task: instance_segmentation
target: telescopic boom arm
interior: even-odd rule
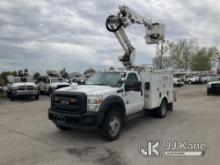
[[[129,67],[133,65],[134,63],[135,53],[135,49],[131,44],[129,39],[126,33],[125,32],[125,28],[132,24],[136,23],[139,24],[143,24],[145,28],[145,33],[146,33],[144,37],[147,44],[156,44],[160,42],[158,41],[164,40],[164,36],[165,26],[161,24],[157,23],[153,23],[152,24],[151,19],[147,19],[139,15],[139,14],[132,10],[128,7],[123,5],[124,6],[119,6],[119,11],[117,15],[110,15],[106,20],[106,27],[108,31],[113,32],[123,49],[124,49],[125,53],[120,59],[124,66]]]

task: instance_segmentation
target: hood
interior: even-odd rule
[[[14,87],[25,86],[37,86],[35,83],[31,82],[21,82],[17,83],[14,83],[10,86]]]
[[[115,93],[119,88],[107,86],[93,85],[76,85],[72,86],[66,87],[56,90],[57,91],[74,92],[82,92],[87,94],[88,95],[105,95],[111,93]]]
[[[57,82],[49,84],[52,86],[65,85],[70,85],[70,83],[64,82]]]
[[[215,81],[214,82],[210,82],[207,84],[220,84],[220,81]]]

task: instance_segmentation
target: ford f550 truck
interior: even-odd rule
[[[106,140],[115,140],[120,134],[125,122],[129,117],[131,115],[148,110],[156,116],[162,118],[166,116],[168,110],[172,110],[173,102],[173,77],[172,73],[164,71],[158,71],[142,66],[134,66],[135,53],[135,49],[131,44],[124,30],[128,26],[135,23],[144,25],[146,34],[144,38],[147,44],[157,44],[164,39],[164,25],[157,23],[152,23],[150,19],[144,18],[126,6],[119,6],[119,12],[115,15],[110,15],[106,20],[106,27],[108,31],[113,32],[125,52],[125,54],[119,59],[126,68],[112,71],[110,72],[100,72],[96,73],[86,81],[84,85],[71,84],[71,86],[55,90],[51,98],[51,106],[48,113],[49,118],[58,128],[62,130],[74,127],[79,127],[88,128],[95,127],[99,129]]]
[[[127,118],[131,115],[148,110],[157,117],[162,118],[166,116],[168,110],[173,110],[173,77],[171,73],[162,71],[155,71],[146,69],[141,71],[130,70],[109,72],[100,72],[96,73],[85,82],[85,85],[72,84],[71,86],[59,89],[54,92],[51,98],[51,106],[48,113],[49,117],[58,128],[62,130],[74,127],[87,128],[98,128],[101,132],[104,138],[108,140],[114,140],[119,136]]]

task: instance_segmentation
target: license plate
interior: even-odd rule
[[[61,124],[65,123],[65,117],[61,116],[57,116],[56,119],[57,123],[61,123]]]

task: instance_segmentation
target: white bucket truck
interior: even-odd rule
[[[147,33],[145,37],[147,43],[152,44],[157,43],[164,38],[164,27],[157,23],[152,24],[150,20],[147,20],[125,6],[119,6],[120,11],[117,15],[108,17],[106,24],[107,29],[113,32],[119,41],[125,51],[124,56],[120,58],[126,69],[120,69],[107,72],[98,72],[85,81],[84,85],[73,84],[68,87],[56,90],[52,95],[51,100],[51,105],[48,112],[48,116],[59,129],[63,130],[76,127],[85,128],[99,128],[104,139],[109,140],[113,140],[119,137],[125,122],[129,117],[141,112],[141,113],[147,110],[159,118],[164,118],[166,115],[168,110],[172,111],[173,103],[173,73],[159,70],[158,71],[142,66],[135,67],[133,64],[135,55],[135,50],[128,39],[124,30],[125,27],[132,23],[144,24]]]
[[[59,73],[55,71],[47,71],[47,76],[41,76],[38,81],[38,87],[41,93],[51,94],[54,90],[65,87],[69,86],[71,84],[68,81],[60,77]]]
[[[7,95],[11,100],[12,102],[15,98],[27,96],[28,97],[34,97],[37,101],[39,98],[39,91],[37,86],[32,78],[33,77],[26,76],[16,77],[12,76],[8,76],[8,80],[9,82],[7,86]]]

